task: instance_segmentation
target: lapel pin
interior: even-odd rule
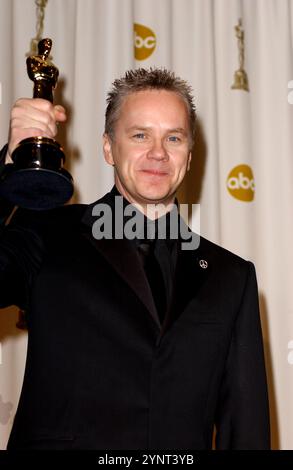
[[[208,262],[206,260],[202,259],[200,261],[199,259],[199,264],[202,269],[206,269],[208,266]]]

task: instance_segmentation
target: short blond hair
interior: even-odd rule
[[[196,112],[195,111],[194,99],[191,86],[186,81],[175,75],[175,73],[163,68],[149,68],[151,69],[138,68],[140,69],[128,70],[123,77],[117,79],[113,82],[112,87],[107,96],[107,106],[105,116],[105,132],[113,141],[115,133],[115,125],[119,117],[120,111],[124,98],[133,93],[141,91],[154,89],[170,91],[176,93],[186,104],[188,114],[191,146],[193,145],[195,133]]]

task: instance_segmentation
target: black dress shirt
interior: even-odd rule
[[[132,239],[137,248],[140,259],[150,285],[158,312],[159,317],[162,323],[164,319],[172,298],[173,288],[178,248],[177,238],[171,238],[170,227],[171,216],[178,217],[178,213],[177,208],[178,204],[176,200],[176,206],[164,216],[154,220],[150,219],[141,213],[139,220],[139,225],[136,229],[136,236]],[[111,192],[113,196],[122,196],[115,185]],[[124,209],[132,204],[123,197],[123,207]],[[123,219],[124,226],[132,216],[127,214]],[[133,206],[134,212],[138,210]],[[160,229],[165,225],[165,230]],[[127,208],[131,211],[131,206]]]

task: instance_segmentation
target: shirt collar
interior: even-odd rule
[[[134,206],[133,207],[135,211],[139,211],[141,215],[141,222],[138,228],[138,236],[134,239],[137,245],[141,241],[146,239],[161,238],[165,239],[169,249],[173,249],[172,248],[176,239],[170,237],[170,223],[173,217],[174,217],[173,221],[177,219],[179,224],[178,202],[175,198],[175,206],[168,212],[162,216],[157,219],[153,220],[147,217],[140,211]],[[113,197],[118,196],[122,196],[123,200],[123,208],[125,211],[125,208],[132,205],[125,197],[121,195],[115,184],[110,192]],[[123,225],[134,215],[124,215],[123,220]]]

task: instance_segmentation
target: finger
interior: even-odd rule
[[[11,113],[12,117],[20,117],[24,116],[29,117],[33,119],[47,124],[51,129],[53,135],[56,135],[56,131],[55,127],[56,121],[63,122],[67,119],[65,108],[61,105],[57,105],[53,106],[49,101],[39,98],[21,98],[17,100]]]
[[[18,136],[20,141],[27,138],[34,137],[41,137],[39,136],[50,138],[52,137],[48,134],[42,129],[35,127],[37,128],[25,128],[21,129]]]
[[[18,111],[18,109],[25,110],[28,114],[32,112],[34,111],[32,110],[37,110],[46,114],[49,114],[53,120],[55,119],[54,112],[54,108],[53,104],[49,101],[41,98],[21,98],[16,101],[14,106]]]
[[[57,130],[55,117],[53,118],[48,113],[35,108],[31,107],[27,109],[23,107],[14,108],[11,113],[11,127],[15,128],[18,127],[35,127],[39,127],[48,133],[52,133],[52,136],[56,135]]]
[[[21,129],[26,129],[33,128],[40,129],[48,135],[49,137],[53,138],[56,136],[57,132],[57,128],[56,123],[52,123],[49,125],[40,121],[41,120],[34,120],[30,118],[13,118],[10,125],[11,129],[11,134],[13,135],[17,135]]]

